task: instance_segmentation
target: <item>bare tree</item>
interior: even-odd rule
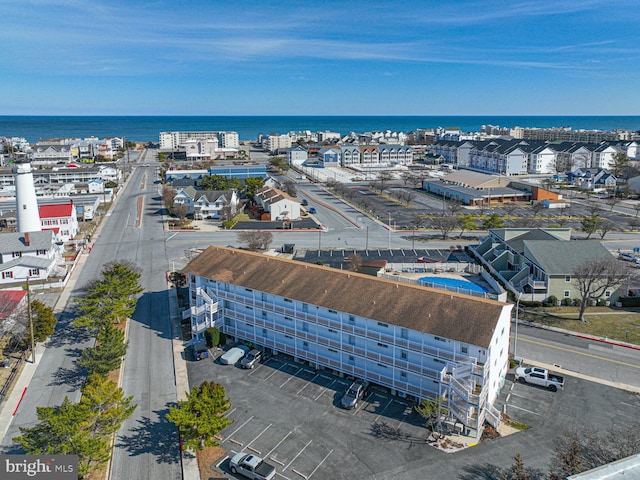
[[[463,209],[463,205],[460,201],[453,199],[448,202],[447,207],[448,210],[452,216],[455,216],[459,214]]]
[[[393,179],[393,176],[391,172],[387,171],[379,171],[377,175],[377,180],[379,183],[380,191],[382,191],[385,189],[385,185],[391,180]]]
[[[536,203],[532,205],[531,208],[533,212],[533,217],[536,219],[539,213],[544,207],[541,203]]]
[[[628,282],[631,275],[629,272],[621,271],[619,264],[613,257],[609,258],[600,257],[602,258],[588,259],[576,267],[573,272],[572,277],[580,296],[580,301],[579,320],[585,323],[584,314],[585,310],[589,302],[602,298],[607,291],[613,292]]]
[[[297,195],[297,189],[295,183],[289,180],[284,182],[283,182],[281,186],[283,192],[284,192],[292,197],[296,197]]]
[[[614,193],[611,197],[606,200],[607,205],[611,206],[610,207],[610,211],[612,211],[615,205],[619,203],[622,200]]]
[[[188,205],[184,204],[174,203],[172,207],[169,210],[170,215],[174,216],[174,217],[178,218],[179,222],[182,223],[189,212],[190,208]]]
[[[437,216],[439,217],[434,217],[431,223],[434,228],[440,230],[442,235],[442,239],[445,240],[448,238],[450,232],[459,225],[458,217],[454,216]]]
[[[610,231],[616,230],[617,229],[617,225],[612,221],[608,219],[603,219],[600,223],[598,227],[598,232],[600,236],[601,239],[604,239],[605,235]]]
[[[346,257],[346,262],[350,268],[352,270],[356,272],[360,271],[363,261],[361,255],[357,254],[351,254]]]
[[[250,230],[246,231],[238,232],[238,241],[246,246],[247,249],[253,251],[264,250],[268,249],[273,239],[273,235],[271,233],[260,230]]]
[[[162,196],[163,204],[167,210],[171,209],[174,204],[174,199],[176,192],[173,187],[168,185],[164,185],[162,189]]]
[[[503,204],[502,208],[506,211],[507,215],[512,216],[515,211],[518,207],[514,202],[508,202]]]

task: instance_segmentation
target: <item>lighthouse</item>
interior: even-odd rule
[[[32,232],[41,231],[41,225],[35,191],[33,176],[29,161],[22,163],[15,163],[16,208],[17,232]]]

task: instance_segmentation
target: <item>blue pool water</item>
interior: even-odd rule
[[[427,276],[419,278],[420,283],[428,284],[435,284],[436,287],[439,286],[449,287],[450,290],[460,289],[462,294],[464,289],[480,293],[490,293],[487,289],[480,285],[468,281],[457,279],[442,277]]]

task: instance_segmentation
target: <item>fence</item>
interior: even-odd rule
[[[15,378],[19,371],[22,364],[30,353],[28,352],[23,352],[16,362],[11,368],[11,371],[7,377],[4,381],[0,390],[0,403],[2,403],[12,386]]]

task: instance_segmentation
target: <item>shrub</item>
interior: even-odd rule
[[[225,220],[227,221],[223,221],[221,224],[224,229],[231,229],[234,227],[235,223],[235,221],[233,220]]]
[[[558,302],[558,300],[556,296],[552,295],[548,297],[547,302],[552,304],[552,306],[556,306]]]
[[[579,298],[577,298],[573,300],[574,305],[578,307],[580,307],[582,302],[583,301]]]
[[[573,302],[573,300],[569,298],[564,298],[561,302],[563,306],[571,306]]]
[[[220,337],[221,333],[217,327],[210,327],[205,330],[205,337],[207,344],[209,348],[220,345]]]
[[[538,301],[521,301],[520,304],[524,307],[531,307],[533,308],[542,306],[542,303]]]

